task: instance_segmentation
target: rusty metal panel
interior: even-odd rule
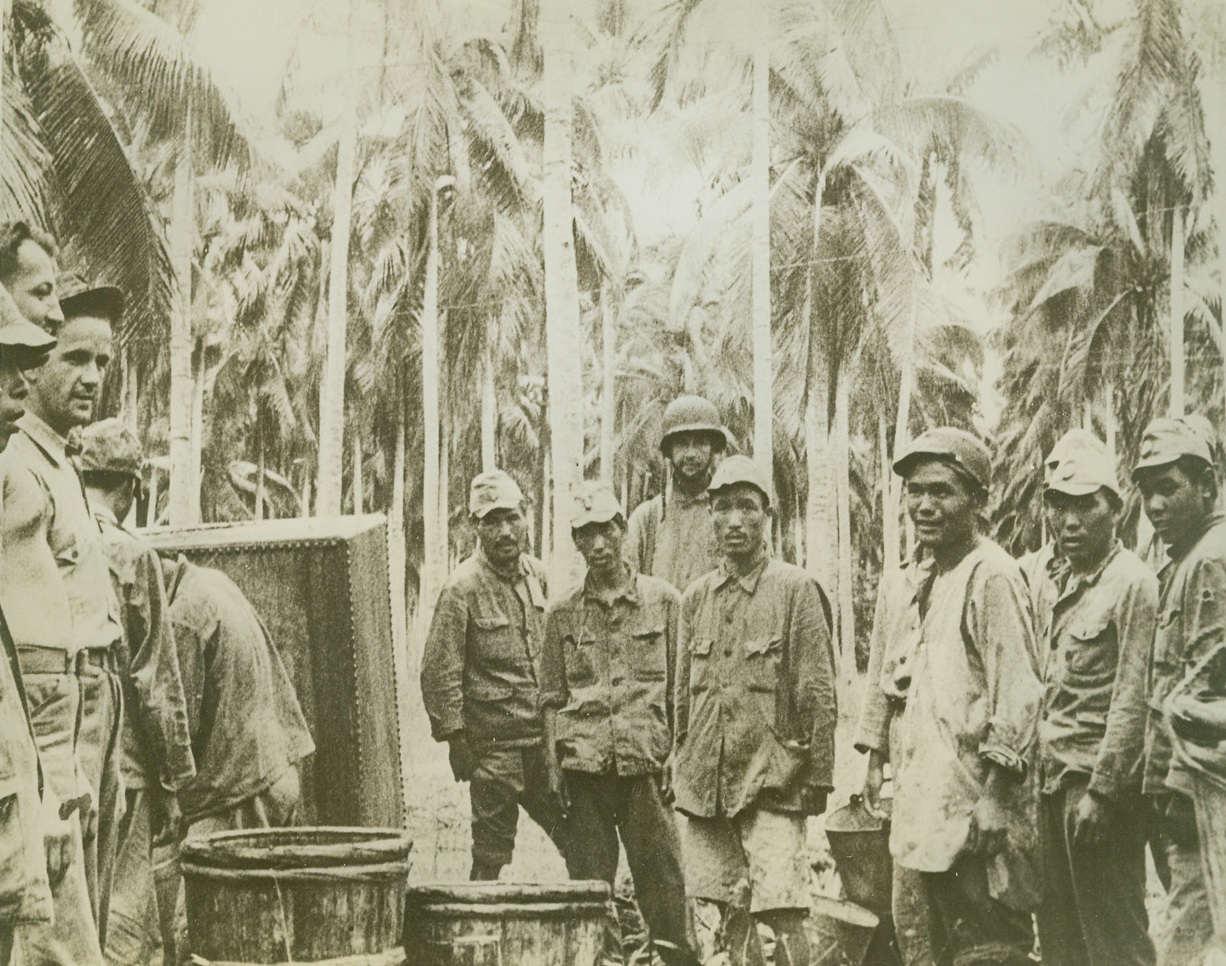
[[[191,562],[223,571],[243,590],[265,623],[292,679],[317,748],[303,770],[304,825],[404,827],[407,819],[401,772],[402,751],[392,630],[385,519],[381,514],[325,519],[278,520],[255,523],[204,525],[182,528],[153,528],[142,532],[162,555],[183,553]]]

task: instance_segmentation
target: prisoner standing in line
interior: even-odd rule
[[[468,782],[472,817],[472,880],[494,880],[512,859],[521,804],[564,854],[564,816],[548,788],[538,676],[547,599],[541,563],[527,553],[527,522],[522,491],[509,475],[496,469],[479,475],[471,482],[469,508],[478,536],[478,549],[456,569],[440,593],[424,648],[421,675],[423,700],[435,740],[447,742],[454,779]]]
[[[675,704],[674,806],[685,816],[684,854],[690,894],[719,905],[726,925],[747,902],[738,883],[748,883],[748,912],[775,932],[777,962],[806,966],[813,960],[803,925],[810,899],[805,855],[806,817],[823,813],[832,783],[836,706],[833,651],[822,590],[809,573],[769,556],[767,542],[772,511],[772,487],[765,473],[747,456],[730,456],[718,466],[709,485],[714,526],[723,557],[720,567],[691,584],[683,598]],[[751,962],[763,961],[756,930],[744,936]]]
[[[571,533],[587,568],[581,584],[549,606],[541,663],[541,693],[550,788],[569,815],[568,873],[575,880],[604,880],[613,889],[619,858],[619,836],[627,854],[638,905],[660,959],[668,966],[697,966],[698,960],[687,944],[685,887],[676,822],[663,794],[673,735],[673,694],[680,595],[662,579],[636,573],[621,559],[626,527],[620,504],[607,483],[586,482],[577,494]]]

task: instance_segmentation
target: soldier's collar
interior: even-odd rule
[[[640,602],[640,596],[638,586],[638,575],[628,565],[624,565],[629,575],[629,581],[613,592],[607,592],[593,586],[590,580],[590,574],[585,574],[583,586],[583,595],[585,599],[592,600],[604,606],[611,606],[619,600],[625,600],[636,607]]]
[[[674,485],[670,487],[669,502],[676,506],[708,505],[710,501],[710,495],[705,489],[696,494],[688,494],[683,491]]]
[[[1181,548],[1168,548],[1167,553],[1170,563],[1183,559],[1200,541],[1209,530],[1226,519],[1222,511],[1214,509],[1206,518],[1191,539]]]
[[[754,594],[763,573],[770,560],[769,554],[766,554],[758,565],[745,574],[739,574],[731,565],[726,558],[720,563],[724,575],[719,584],[720,588],[730,582],[734,581],[739,584],[744,591],[749,594]]]
[[[478,553],[483,565],[499,578],[513,582],[527,576],[527,572],[522,553],[517,557],[515,563],[509,567],[498,567],[488,557],[483,548],[479,544]]]
[[[1067,559],[1058,555],[1052,559],[1062,561],[1063,565],[1059,571],[1061,582],[1057,583],[1065,594],[1082,587],[1090,587],[1096,585],[1107,567],[1123,548],[1122,542],[1117,538],[1112,545],[1103,559],[1094,570],[1084,574],[1079,574],[1073,570]]]
[[[72,456],[80,452],[80,447],[61,435],[40,417],[31,411],[27,411],[18,421],[18,425],[44,454],[56,464],[67,464]]]

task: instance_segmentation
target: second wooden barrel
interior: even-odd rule
[[[610,892],[606,882],[578,881],[554,884],[486,882],[413,886],[408,889],[405,908],[404,945],[407,963],[416,966],[597,966],[604,941],[606,917],[610,914]]]

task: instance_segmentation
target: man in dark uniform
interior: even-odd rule
[[[479,475],[471,483],[469,509],[480,539],[476,553],[457,568],[440,594],[424,649],[421,676],[423,700],[435,740],[448,742],[451,767],[457,781],[469,781],[473,836],[471,879],[497,879],[503,866],[512,859],[520,804],[562,850],[564,816],[550,792],[543,748],[543,724],[539,706],[538,665],[543,636],[546,599],[541,564],[527,553],[527,524],[521,489],[506,473],[496,470]]]
[[[726,449],[727,435],[715,406],[702,397],[686,395],[675,399],[665,410],[660,448],[670,468],[670,480],[661,493],[637,507],[630,517],[624,551],[627,560],[640,573],[657,576],[667,581],[681,593],[694,580],[718,566],[720,557],[710,512],[707,488],[719,457]]]
[[[626,526],[618,500],[606,483],[584,483],[577,497],[571,533],[588,567],[583,583],[549,607],[541,665],[541,693],[551,789],[569,813],[568,871],[573,879],[602,879],[613,888],[619,859],[618,836],[625,848],[640,909],[662,960],[667,964],[698,964],[686,939],[686,901],[678,835],[672,812],[664,800],[662,782],[672,744],[674,671],[680,595],[664,580],[636,573],[621,559]]]
[[[776,933],[776,962],[808,966],[812,957],[802,924],[809,904],[808,870],[804,859],[807,817],[823,813],[832,782],[836,705],[833,651],[822,591],[810,574],[767,554],[772,487],[765,473],[748,457],[734,455],[721,462],[709,485],[714,526],[723,556],[722,566],[692,583],[683,598],[676,691],[675,806],[686,818],[686,854],[688,887],[693,897],[719,904],[726,923],[746,903],[740,883],[749,884],[748,910]],[[756,930],[745,935],[752,962],[760,961]]]

